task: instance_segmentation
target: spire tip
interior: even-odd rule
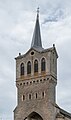
[[[39,6],[37,9],[37,18],[39,18]]]
[[[37,13],[39,13],[39,6],[37,9]]]

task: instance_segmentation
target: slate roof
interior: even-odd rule
[[[59,116],[60,113],[62,116],[63,114],[63,116],[71,119],[71,113],[70,113],[66,111],[61,108],[55,103],[56,104],[53,104],[55,107],[59,109],[59,114],[58,113],[57,116],[58,114],[57,118]]]

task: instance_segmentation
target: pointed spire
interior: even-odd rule
[[[37,9],[37,18],[39,21],[39,6]]]
[[[41,49],[42,48],[42,44],[40,31],[39,18],[39,8],[37,8],[37,15],[35,27],[32,40],[31,47],[36,48],[40,48]]]

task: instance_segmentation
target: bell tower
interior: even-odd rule
[[[39,10],[38,8],[37,13],[36,22],[35,27],[31,44],[31,47],[26,54],[21,55],[20,53],[19,56],[15,58],[16,60],[16,78],[17,96],[17,106],[14,111],[14,120],[26,120],[24,119],[31,120],[54,120],[55,118],[55,110],[53,105],[56,101],[56,92],[57,76],[57,61],[58,55],[56,51],[55,45],[54,44],[51,48],[45,49],[42,46],[41,35],[40,31],[39,16]]]

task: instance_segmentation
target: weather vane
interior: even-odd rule
[[[39,6],[37,9],[37,13],[39,13]]]
[[[37,9],[37,16],[39,19],[39,6]]]

